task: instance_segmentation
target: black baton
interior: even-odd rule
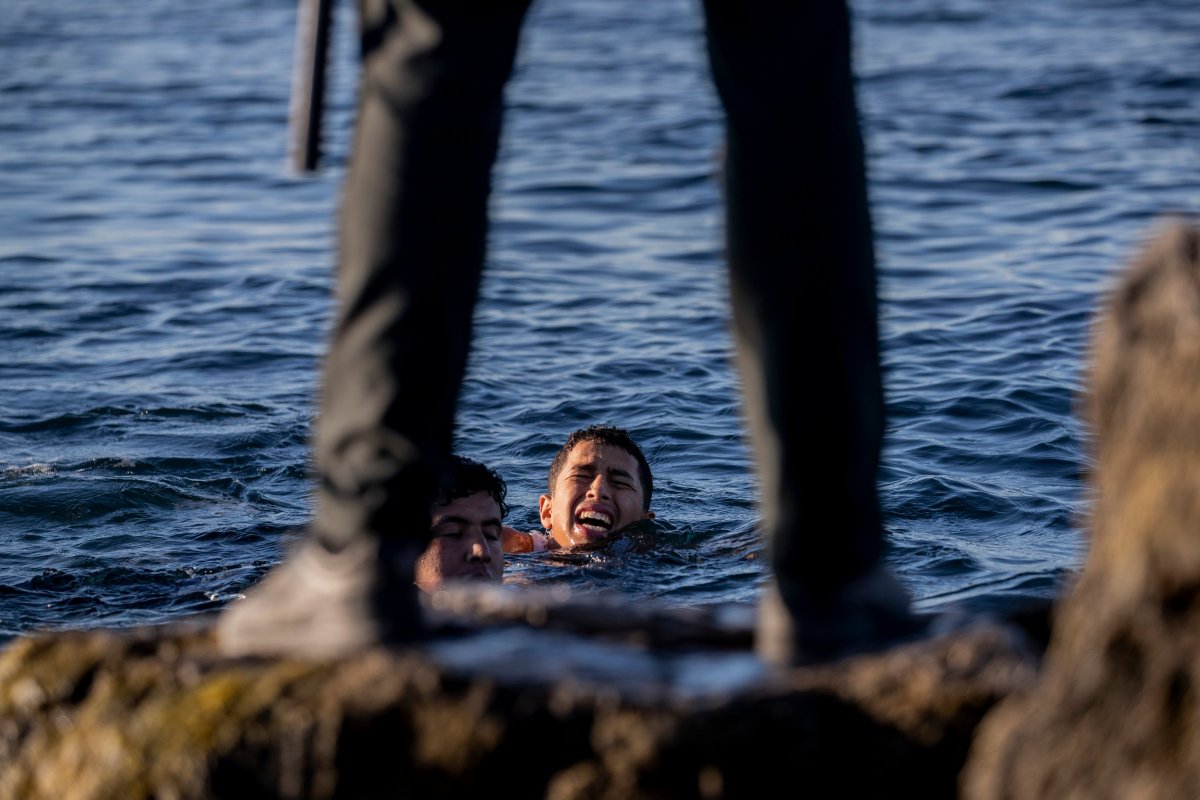
[[[295,48],[293,80],[289,114],[289,162],[295,170],[302,172],[315,171],[320,157],[320,139],[325,87],[327,54],[331,24],[331,11],[333,0],[299,0]]]

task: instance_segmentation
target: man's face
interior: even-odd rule
[[[585,441],[576,445],[570,452],[555,481],[552,495],[541,495],[539,509],[542,525],[561,546],[568,547],[594,542],[640,520],[653,518],[654,513],[643,511],[644,491],[638,476],[637,459],[622,448],[593,441]]]
[[[463,579],[501,582],[503,571],[503,561],[501,535],[502,526],[499,505],[487,492],[478,492],[467,496],[453,499],[447,505],[434,507],[432,526],[432,540],[418,561],[416,567],[416,583],[423,591],[434,591],[445,581]]]

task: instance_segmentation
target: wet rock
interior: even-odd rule
[[[620,636],[611,624],[602,637],[523,622],[481,623],[475,609],[470,632],[447,631],[417,651],[371,651],[356,658],[323,663],[220,658],[207,629],[178,626],[138,632],[70,632],[17,640],[0,655],[0,798],[325,798],[472,796],[499,790],[516,797],[585,798],[676,797],[710,798],[773,795],[790,787],[831,785],[843,796],[951,797],[975,726],[993,704],[1034,680],[1034,663],[1008,630],[983,627],[824,667],[768,675],[747,650],[730,646],[729,631],[717,634],[717,648],[697,644],[697,630],[713,622],[686,613],[687,644],[649,646],[630,630]],[[655,623],[665,627],[670,612],[658,612]]]
[[[1117,288],[1094,335],[1094,358],[1087,407],[1095,438],[1091,556],[1081,577],[1057,613],[1041,679],[1029,693],[1002,704],[984,723],[963,784],[970,798],[1200,798],[1200,229],[1180,224],[1160,232]]]

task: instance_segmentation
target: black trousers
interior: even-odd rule
[[[873,246],[862,145],[851,70],[849,17],[844,0],[705,0],[708,55],[727,118],[725,181],[727,245],[735,339],[773,564],[781,584],[833,589],[877,564],[883,541],[876,483],[883,422]],[[471,339],[472,318],[484,258],[487,204],[502,118],[504,85],[509,77],[528,0],[360,0],[363,58],[358,127],[341,210],[339,237],[338,314],[324,376],[316,455],[322,480],[315,526],[319,542],[335,551],[358,536],[382,537],[415,559],[427,543],[431,497],[450,447],[456,405]]]

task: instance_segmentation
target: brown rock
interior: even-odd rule
[[[1094,362],[1087,408],[1095,434],[1096,466],[1091,479],[1095,491],[1091,553],[1081,579],[1058,611],[1042,677],[1030,694],[1006,702],[984,722],[964,781],[965,793],[970,798],[1200,798],[1200,346],[1200,229],[1180,224],[1160,232],[1118,287],[1094,336]]]
[[[327,798],[476,796],[500,790],[507,796],[556,798],[747,797],[826,785],[845,797],[951,797],[975,726],[992,705],[1035,677],[1030,659],[1003,629],[981,628],[823,667],[768,677],[747,650],[702,647],[649,647],[635,637],[599,639],[567,631],[504,623],[429,643],[419,651],[373,651],[356,658],[326,663],[221,659],[207,630],[181,627],[127,633],[73,632],[18,640],[0,654],[0,798]]]

